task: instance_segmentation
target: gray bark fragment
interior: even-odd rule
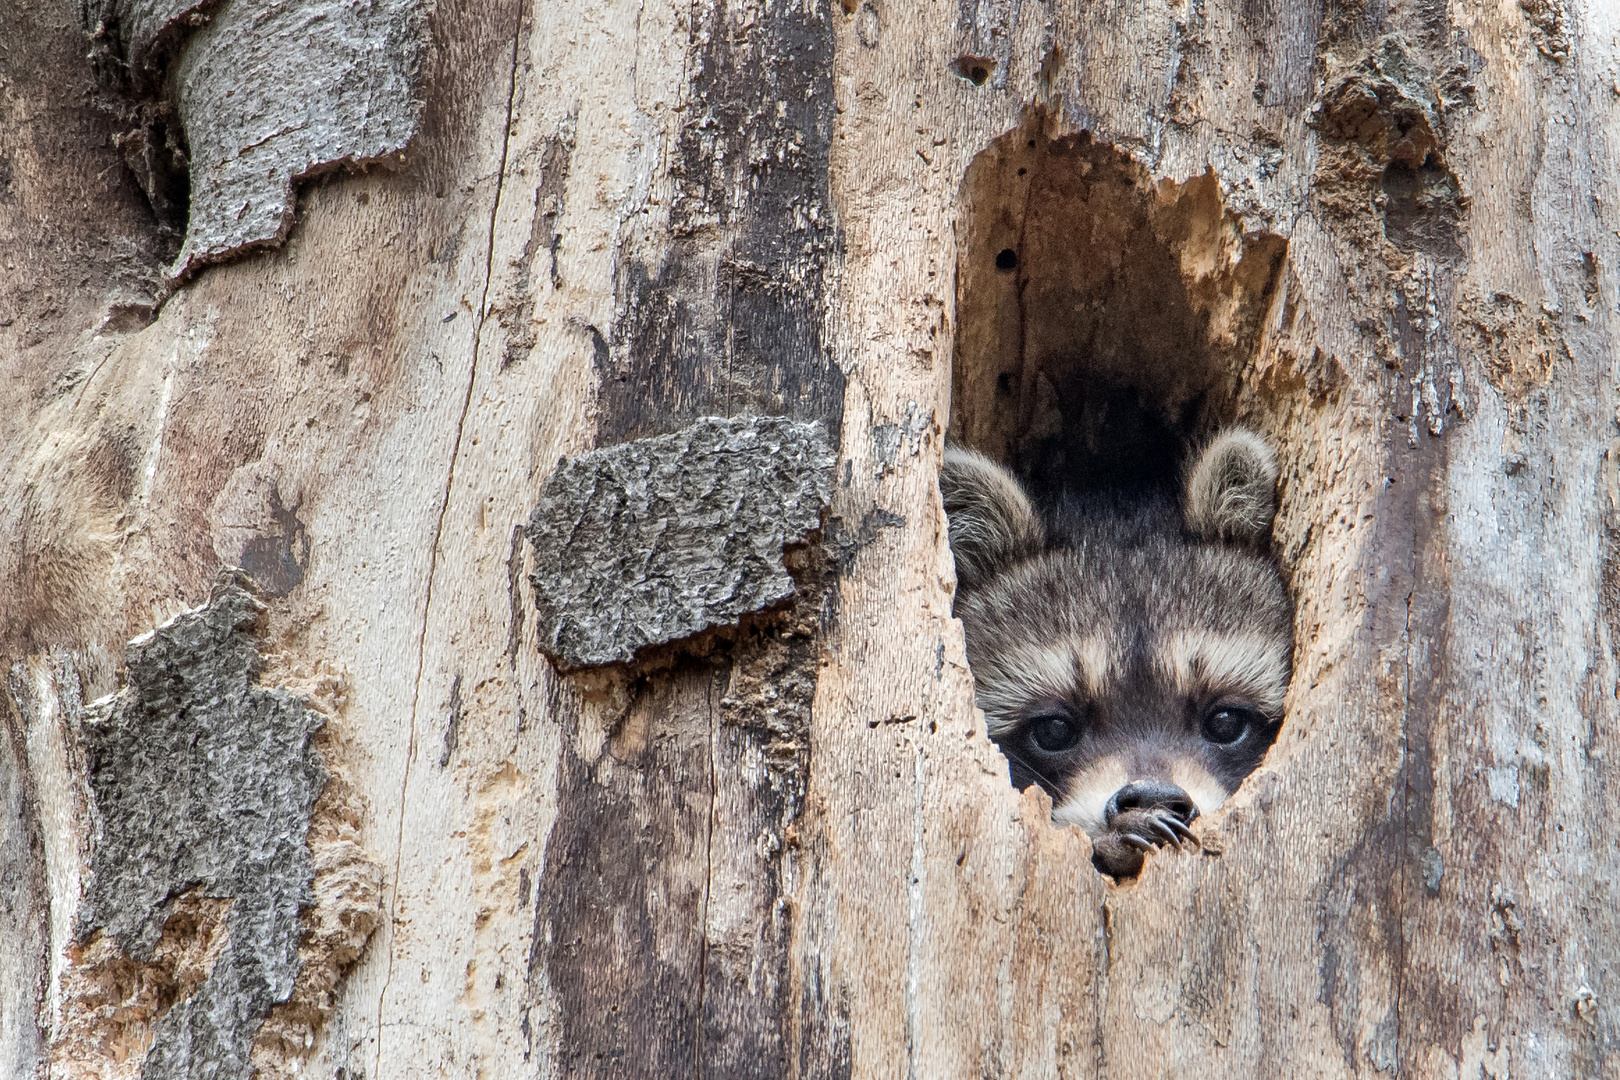
[[[566,669],[631,660],[637,650],[736,622],[745,613],[760,610],[794,595],[794,584],[783,563],[783,547],[818,529],[830,496],[834,456],[821,423],[798,423],[784,417],[710,418],[678,432],[605,448],[564,460],[549,480],[529,524],[540,648]]]
[[[178,105],[191,151],[190,214],[184,246],[169,272],[174,278],[247,246],[282,239],[291,223],[294,206],[292,181],[328,166],[369,162],[402,151],[415,129],[422,104],[416,88],[425,13],[422,0],[383,0],[359,5],[336,0],[297,0],[279,5],[232,3],[188,42],[177,69]]]
[[[232,3],[188,42],[177,69],[179,110],[187,135],[191,161],[191,198],[186,240],[169,274],[179,278],[200,263],[216,260],[249,245],[282,239],[291,223],[294,206],[292,181],[325,167],[371,161],[402,151],[415,130],[422,103],[416,87],[425,14],[423,0],[378,0],[363,5],[334,0],[297,0],[279,5]]]
[[[169,53],[169,42],[190,33],[173,64],[172,92],[190,154],[190,206],[185,241],[168,274],[173,280],[248,248],[283,240],[294,212],[293,180],[335,167],[379,161],[403,150],[416,129],[422,105],[419,82],[427,7],[426,0],[296,0],[270,5],[229,1],[217,9],[185,0],[91,0],[89,22],[119,27],[119,45],[132,72],[139,74]]]
[[[299,906],[312,903],[313,872],[306,840],[312,808],[328,776],[310,738],[323,722],[302,698],[256,685],[262,663],[253,631],[264,609],[240,572],[223,578],[207,605],[181,615],[129,645],[127,689],[89,708],[82,733],[98,828],[78,931],[84,940],[99,931],[113,936],[128,956],[149,959],[176,897],[189,890],[234,901],[226,918],[230,941],[203,985],[160,1019],[142,1074],[147,1079],[175,1077],[249,1078],[252,1041],[272,1005],[289,998],[298,969]]]

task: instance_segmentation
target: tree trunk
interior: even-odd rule
[[[16,0],[0,40],[0,350],[10,400],[0,430],[0,1063],[5,1076],[1221,1076],[1620,1077],[1620,806],[1617,344],[1620,22],[1597,0],[1052,3],[730,0],[526,4],[503,0],[162,8],[145,0]],[[1016,792],[973,704],[936,481],[945,432],[1031,470],[1076,460],[1077,403],[1130,368],[1153,373],[1131,387],[1183,433],[1241,420],[1275,441],[1284,474],[1274,545],[1298,605],[1288,720],[1268,761],[1204,827],[1202,854],[1155,854],[1134,883],[1099,876],[1083,833],[1052,827],[1044,794]]]

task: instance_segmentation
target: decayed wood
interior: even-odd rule
[[[242,564],[268,592],[262,685],[293,687],[326,713],[321,756],[344,776],[356,846],[383,868],[386,915],[307,1047],[279,1044],[284,1064],[331,1075],[760,1076],[1605,1076],[1620,1070],[1616,813],[1616,334],[1616,27],[1598,4],[1401,5],[776,2],[440,3],[433,14],[420,129],[398,168],[306,182],[287,244],[199,273],[144,324],[155,275],[173,253],[110,137],[122,128],[67,5],[30,0],[0,43],[7,137],[0,145],[0,354],[14,407],[0,413],[0,648],[6,667],[0,793],[0,1060],[15,1075],[136,1074],[157,1034],[149,995],[109,1014],[104,1031],[64,1025],[85,947],[77,919],[96,840],[80,732],[88,703],[123,687],[126,642],[203,600],[220,564]],[[1276,545],[1299,606],[1289,720],[1269,761],[1206,827],[1203,854],[1153,857],[1136,883],[1115,887],[1092,870],[1084,836],[1050,827],[1042,795],[1015,793],[973,710],[934,475],[946,427],[1007,456],[1108,360],[1152,351],[1185,428],[1239,418],[1272,436],[1284,467]],[[561,456],[683,429],[699,417],[764,413],[823,423],[840,451],[820,543],[789,553],[796,603],[631,667],[558,674],[538,650],[522,528]],[[206,979],[207,904],[169,927],[187,975],[124,967],[145,988]]]

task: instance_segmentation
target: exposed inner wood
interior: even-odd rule
[[[1052,137],[1053,121],[1038,113],[997,139],[968,166],[961,196],[951,433],[1015,467],[1038,488],[1110,485],[1129,487],[1172,481],[1186,442],[1233,418],[1234,387],[1260,347],[1286,254],[1285,238],[1265,231],[1245,232],[1242,218],[1225,210],[1215,174],[1156,181],[1149,170],[1086,132]]]

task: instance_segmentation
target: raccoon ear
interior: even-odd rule
[[[1277,510],[1275,489],[1279,472],[1274,451],[1264,439],[1248,429],[1236,427],[1221,432],[1194,460],[1185,477],[1184,512],[1187,529],[1206,540],[1246,544],[1262,543],[1268,536]]]
[[[959,584],[965,588],[980,584],[1011,563],[1039,552],[1045,545],[1045,531],[1023,487],[1010,472],[981,453],[954,446],[947,446],[939,483],[948,520],[949,543],[954,557]]]

